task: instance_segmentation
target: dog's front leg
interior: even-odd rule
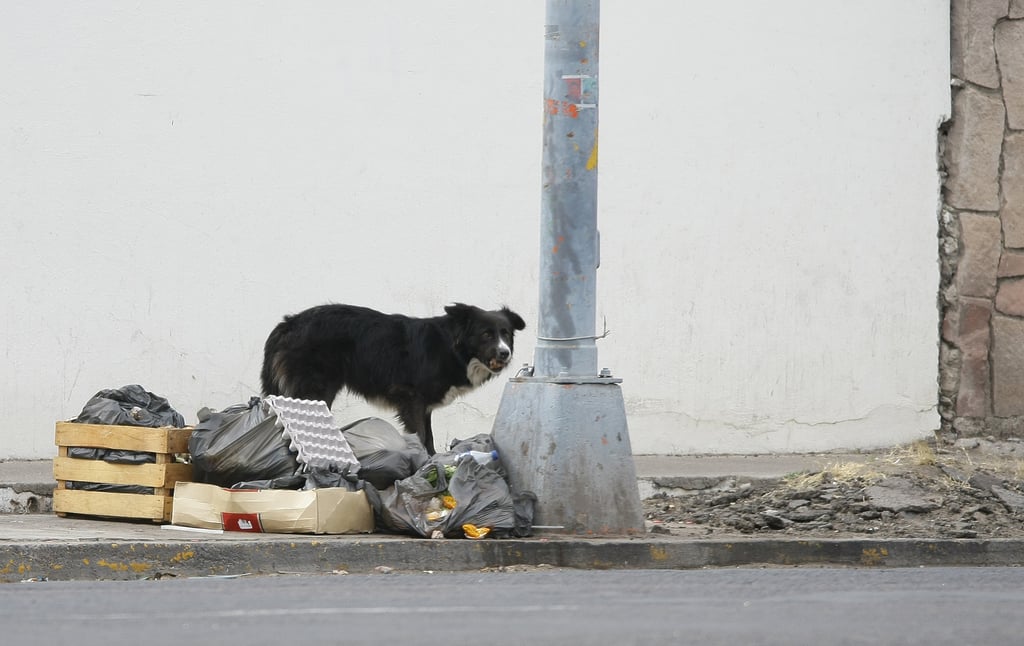
[[[398,415],[406,431],[410,433],[415,433],[429,455],[434,455],[432,432],[430,428],[430,415],[424,403],[414,399],[404,401],[398,408]]]
[[[434,442],[431,421],[431,413],[429,410],[425,410],[423,420],[424,433],[421,437],[429,455],[435,455]]]

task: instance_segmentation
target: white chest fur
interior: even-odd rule
[[[483,363],[474,357],[468,364],[466,375],[472,387],[476,387],[482,384],[496,374]]]
[[[491,370],[484,364],[474,357],[467,366],[466,376],[470,383],[470,386],[453,386],[446,392],[443,398],[434,408],[450,405],[454,400],[482,384],[496,373]]]

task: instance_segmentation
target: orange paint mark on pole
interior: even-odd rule
[[[545,99],[544,114],[556,115],[563,114],[577,120],[579,114],[579,109],[577,105],[567,101],[561,101],[554,99]]]

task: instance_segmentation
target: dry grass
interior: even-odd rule
[[[948,491],[952,490],[963,491],[973,490],[973,488],[967,481],[947,475],[943,475],[940,479],[937,480],[938,484]]]
[[[915,472],[924,477],[939,477],[940,472],[935,467],[950,466],[963,473],[965,479],[980,470],[1002,475],[1008,479],[1024,481],[1024,458],[1016,456],[981,455],[961,449],[950,451],[937,451],[933,443],[925,439],[898,447],[881,456],[870,457],[863,462],[856,461],[830,463],[822,467],[820,471],[789,474],[781,480],[783,486],[794,490],[819,488],[830,483],[855,483],[863,485],[875,484],[890,475],[906,472]],[[966,482],[943,474],[937,484],[947,489],[970,487]]]
[[[785,486],[794,489],[812,489],[820,486],[827,482],[844,483],[856,482],[872,484],[884,479],[886,475],[869,464],[856,462],[829,463],[821,471],[812,473],[801,473],[788,475],[783,480]]]
[[[937,464],[937,457],[935,452],[931,445],[925,440],[921,440],[905,446],[895,448],[887,457],[887,461],[894,465],[931,466]]]

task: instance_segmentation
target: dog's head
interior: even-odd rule
[[[514,332],[525,328],[525,323],[520,316],[506,307],[499,310],[488,311],[471,305],[456,303],[445,308],[446,313],[454,323],[456,346],[467,355],[469,360],[476,359],[492,373],[497,373],[506,367],[511,359],[514,345]]]

